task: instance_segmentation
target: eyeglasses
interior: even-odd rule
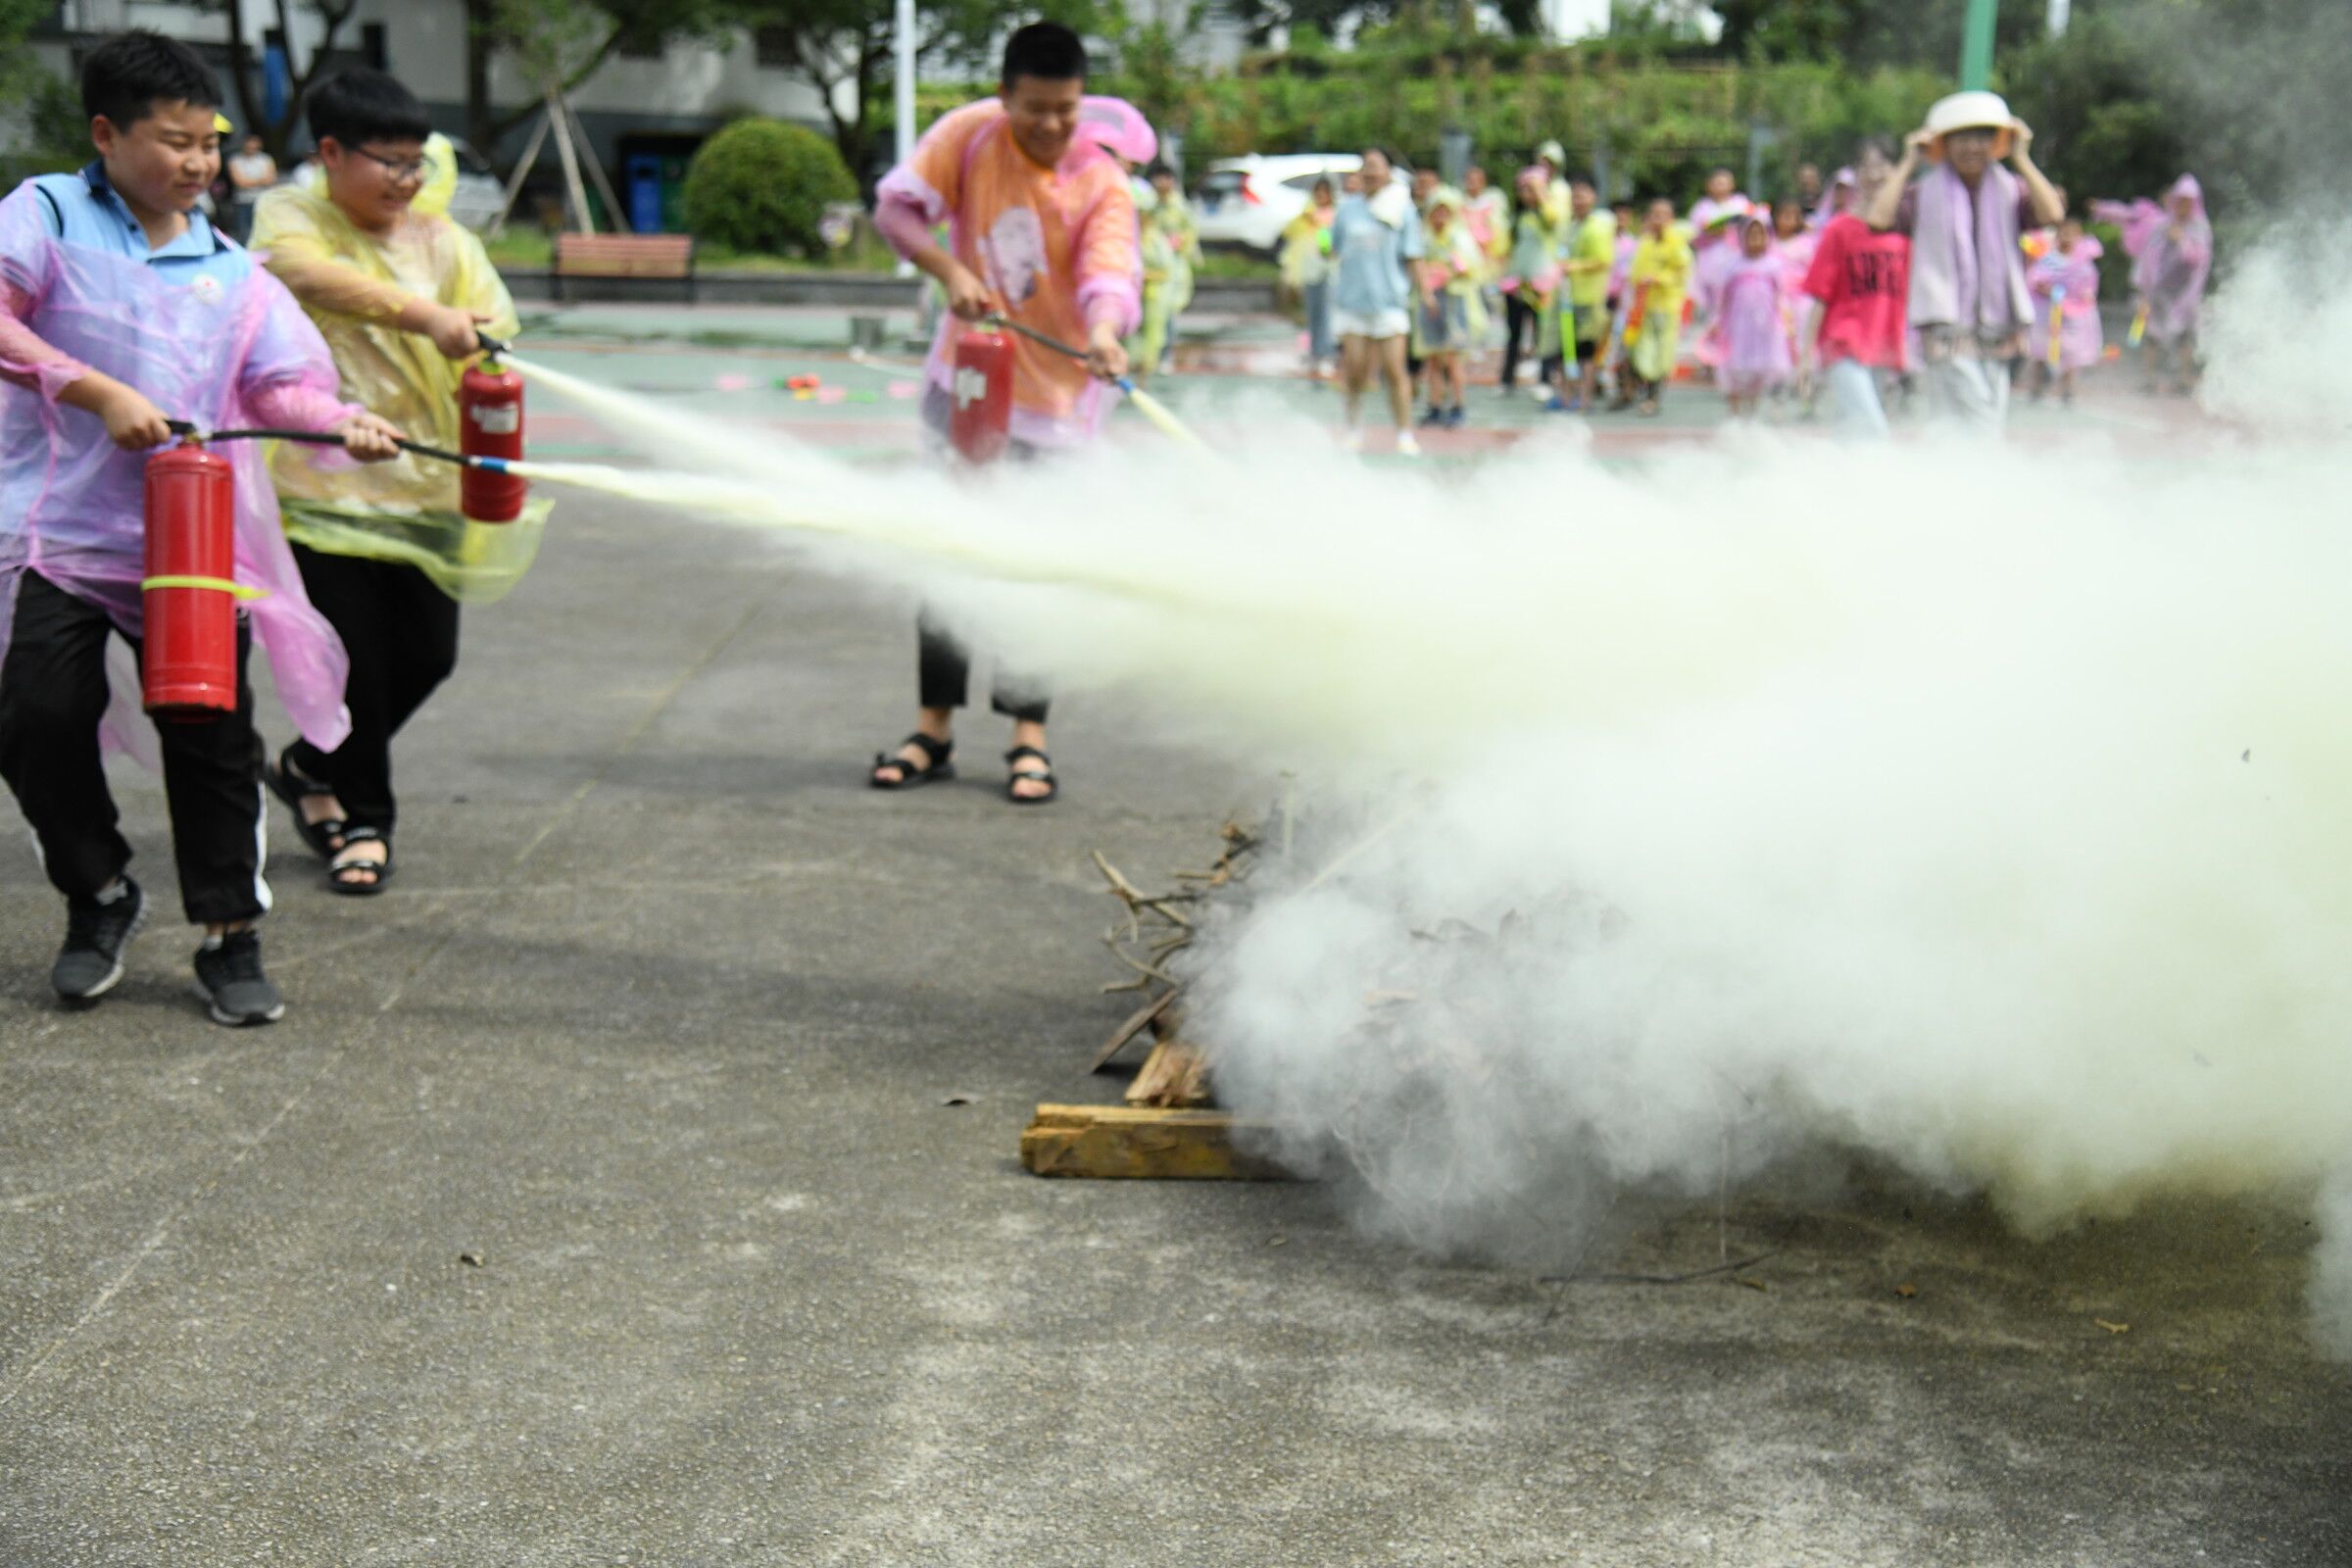
[[[356,147],[351,150],[383,168],[397,183],[421,178],[427,169],[427,160],[421,159],[397,160],[380,155],[362,147]]]

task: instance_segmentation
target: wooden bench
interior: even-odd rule
[[[684,282],[689,303],[696,298],[693,238],[683,235],[583,234],[562,233],[554,241],[553,286],[556,299],[564,299],[563,279],[569,277],[638,278],[678,280]]]

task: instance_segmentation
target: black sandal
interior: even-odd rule
[[[339,853],[349,825],[343,818],[324,818],[315,822],[307,819],[301,807],[304,800],[334,796],[334,788],[295,773],[288,760],[288,752],[281,752],[275,761],[265,765],[265,777],[270,790],[289,808],[297,836],[323,860],[331,860]]]
[[[1030,746],[1017,746],[1004,755],[1008,767],[1022,760],[1033,760],[1045,765],[1042,770],[1034,771],[1012,768],[1005,785],[1007,798],[1016,806],[1040,806],[1051,803],[1058,797],[1058,786],[1052,768],[1052,759],[1043,751]],[[1015,792],[1015,785],[1022,779],[1040,783],[1046,787],[1044,793],[1035,795],[1022,795]]]
[[[391,847],[389,841],[376,828],[359,826],[346,829],[342,850],[329,859],[327,870],[329,890],[344,896],[365,897],[380,893],[392,874]],[[346,858],[356,846],[368,843],[382,844],[385,856],[380,861]],[[354,873],[371,873],[371,880],[362,881],[354,879]]]
[[[913,745],[925,755],[926,765],[918,766],[909,760],[896,754],[877,753],[869,776],[869,787],[885,791],[910,788],[929,783],[950,780],[956,776],[951,760],[955,745],[917,732],[909,735],[904,745]],[[899,776],[894,779],[881,776],[884,768],[897,768]]]

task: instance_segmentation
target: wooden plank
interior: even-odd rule
[[[1172,1036],[1157,1041],[1123,1097],[1128,1105],[1170,1107],[1198,1107],[1209,1103],[1206,1055],[1198,1048]]]
[[[1268,1160],[1237,1151],[1233,1142],[1237,1132],[1271,1130],[1271,1123],[1243,1121],[1224,1111],[1041,1104],[1032,1125],[1021,1136],[1021,1159],[1024,1167],[1037,1175],[1115,1179],[1291,1180],[1291,1174]]]

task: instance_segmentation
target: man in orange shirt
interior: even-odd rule
[[[954,345],[964,323],[1000,314],[1059,342],[1086,344],[1083,363],[1015,336],[1011,440],[1019,457],[1073,447],[1095,436],[1111,397],[1105,382],[1127,372],[1122,341],[1141,318],[1140,243],[1133,198],[1123,169],[1093,138],[1078,136],[1087,64],[1082,40],[1058,24],[1037,23],[1017,29],[1006,42],[999,96],[962,107],[940,120],[878,187],[876,225],[899,253],[942,284],[950,310],[927,361],[923,418],[944,439],[951,410]],[[952,715],[964,702],[969,661],[961,648],[927,620],[921,627],[919,714],[915,731],[898,753],[877,757],[869,781],[877,788],[901,789],[953,776]],[[1045,745],[1046,700],[1001,678],[992,706],[1014,720],[1007,791],[1016,805],[1044,804],[1057,792]],[[943,221],[951,231],[944,247],[932,235]]]

